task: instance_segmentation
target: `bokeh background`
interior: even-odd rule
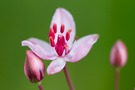
[[[38,90],[37,85],[29,82],[25,77],[23,68],[24,64],[25,56],[25,50],[29,48],[21,46],[21,41],[30,37],[36,37],[48,41],[48,31],[52,16],[56,8],[61,7],[65,8],[71,12],[75,20],[77,29],[77,33],[76,33],[79,38],[85,35],[90,34],[97,33],[101,36],[98,41],[94,46],[88,55],[78,63],[67,63],[67,66],[76,89],[77,90],[114,90],[114,68],[110,64],[109,60],[110,52],[111,48],[117,39],[121,39],[126,45],[128,49],[128,53],[129,55],[127,65],[121,70],[120,79],[120,90],[133,90],[135,87],[135,69],[134,71],[135,65],[135,34],[135,4],[134,0],[47,0],[1,0],[0,3],[0,90]],[[49,76],[47,74],[42,82],[46,90],[69,90],[67,84],[63,71],[55,75]],[[50,62],[50,61],[44,61],[46,68]]]

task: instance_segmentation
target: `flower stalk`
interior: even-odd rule
[[[71,79],[67,68],[66,65],[63,70],[64,70],[64,72],[68,85],[70,89],[71,90],[75,90]]]
[[[114,86],[115,84],[114,89],[115,90],[119,90],[120,80],[120,68],[116,68],[115,71],[115,81]]]
[[[38,86],[39,90],[44,90],[43,86],[42,85],[40,81],[38,84]]]

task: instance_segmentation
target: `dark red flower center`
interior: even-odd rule
[[[50,45],[55,48],[56,51],[59,56],[62,56],[64,51],[65,51],[65,55],[66,54],[68,45],[67,44],[66,42],[69,41],[70,37],[70,34],[72,30],[70,29],[67,31],[66,32],[64,35],[65,30],[65,26],[62,24],[60,27],[60,33],[58,33],[57,37],[56,34],[58,32],[57,29],[57,24],[53,24],[52,28],[50,29],[49,34]]]

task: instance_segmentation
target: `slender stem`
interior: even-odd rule
[[[44,90],[43,86],[42,85],[40,81],[38,84],[38,86],[39,90]]]
[[[69,74],[67,67],[65,66],[63,70],[64,70],[64,72],[68,85],[70,89],[71,90],[75,90],[73,85],[72,82],[72,81]]]
[[[119,85],[120,73],[120,68],[116,68],[115,73],[115,89],[113,90],[119,90]]]

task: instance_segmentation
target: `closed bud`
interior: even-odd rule
[[[115,67],[122,67],[126,64],[127,60],[127,55],[128,57],[127,52],[127,50],[125,44],[121,41],[119,39],[113,47],[111,51],[110,60],[111,64]]]
[[[26,52],[26,58],[24,66],[24,71],[27,78],[30,82],[35,83],[40,82],[44,77],[45,69],[44,64],[37,55],[35,55],[32,51],[28,50]]]

